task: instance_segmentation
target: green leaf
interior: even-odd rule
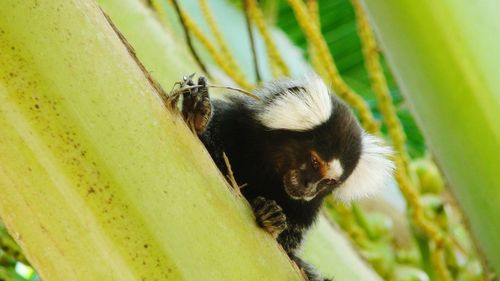
[[[482,251],[486,256],[491,267],[500,273],[500,220],[498,214],[498,202],[500,202],[500,82],[498,68],[500,64],[500,39],[496,35],[500,33],[499,1],[491,0],[470,2],[438,1],[411,1],[389,0],[387,1],[364,1],[395,76],[410,104],[432,152],[443,171],[467,218],[468,223]]]

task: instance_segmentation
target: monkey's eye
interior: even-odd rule
[[[316,171],[320,169],[320,164],[319,160],[315,157],[313,156],[311,159],[311,166],[312,166],[315,171],[316,169]]]

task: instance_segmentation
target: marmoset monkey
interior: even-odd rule
[[[221,171],[226,171],[223,152],[229,157],[236,181],[247,184],[241,192],[252,205],[258,225],[276,237],[289,256],[304,270],[310,281],[330,280],[324,278],[311,266],[298,257],[298,252],[305,233],[314,222],[325,196],[333,193],[338,200],[347,201],[371,195],[386,184],[392,176],[393,164],[389,157],[392,150],[383,144],[382,140],[363,131],[352,112],[342,101],[330,92],[322,80],[317,75],[308,75],[301,79],[283,79],[265,83],[253,92],[259,99],[239,95],[230,97],[227,101],[210,100],[205,78],[199,77],[197,86],[183,92],[183,116],[194,129]],[[196,86],[190,78],[185,78],[185,85]]]

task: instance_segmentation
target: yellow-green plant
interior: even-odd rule
[[[500,220],[498,216],[498,202],[500,202],[500,152],[500,79],[498,79],[500,60],[498,53],[500,46],[499,34],[500,30],[499,3],[493,0],[473,2],[437,1],[364,1],[396,78],[408,100],[436,159],[443,171],[467,218],[467,223],[471,228],[481,250],[485,255],[491,267],[500,273]]]
[[[243,275],[250,280],[302,280],[300,275],[274,241],[254,225],[252,213],[243,200],[231,192],[205,152],[189,131],[180,117],[166,110],[157,92],[108,23],[98,6],[92,1],[9,1],[0,2],[0,215],[12,235],[25,251],[26,256],[45,280],[240,280]],[[171,83],[177,78],[177,73],[171,68]]]

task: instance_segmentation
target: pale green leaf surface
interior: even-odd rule
[[[187,129],[182,120],[167,111],[93,1],[2,1],[0,5],[0,117],[0,212],[2,219],[44,280],[301,280],[286,256],[269,236],[255,227],[253,215],[247,205],[229,190],[207,154]]]
[[[444,1],[390,1],[365,1],[370,15],[395,76],[404,93],[410,102],[412,111],[422,129],[431,150],[436,158],[467,217],[467,221],[481,249],[496,272],[500,272],[500,218],[497,213],[500,200],[500,82],[499,76],[500,24],[500,3],[496,1]]]

